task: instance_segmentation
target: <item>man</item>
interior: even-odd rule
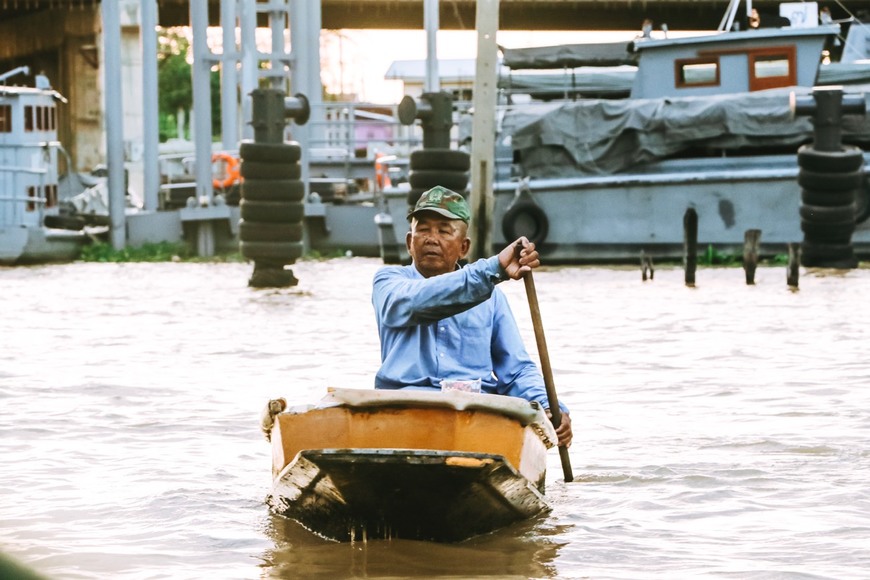
[[[406,244],[413,263],[406,267],[390,266],[382,268],[374,275],[373,300],[380,337],[382,365],[375,378],[375,387],[381,389],[420,388],[439,389],[441,379],[481,380],[481,391],[519,397],[538,402],[545,410],[549,406],[542,376],[523,345],[517,325],[504,295],[495,285],[508,279],[518,280],[541,263],[534,244],[523,237],[509,245],[498,254],[460,268],[458,263],[469,252],[471,241],[468,236],[469,206],[460,194],[439,186],[423,193],[409,216],[411,227],[406,236]],[[567,408],[561,405],[562,421],[557,431],[560,446],[569,446],[572,438],[571,422]]]

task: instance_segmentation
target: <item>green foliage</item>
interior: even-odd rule
[[[174,116],[179,109],[189,111],[192,105],[192,86],[191,65],[188,61],[190,53],[190,43],[186,37],[170,30],[160,40],[158,51],[158,105],[161,113]]]
[[[717,251],[712,245],[708,245],[706,252],[698,256],[698,264],[703,265],[732,265],[736,264],[738,260],[735,256]]]
[[[789,257],[788,254],[777,254],[769,259],[769,263],[773,265],[787,265],[789,261]]]
[[[83,261],[90,262],[154,262],[177,261],[191,258],[192,254],[187,245],[170,243],[166,242],[145,244],[138,248],[126,248],[116,251],[109,243],[97,242],[84,247],[80,256]]]
[[[332,259],[349,257],[351,252],[340,249],[335,249],[327,252],[321,252],[317,250],[310,250],[303,256],[302,260],[319,261]]]
[[[158,53],[158,107],[162,123],[164,118],[174,120],[179,110],[184,110],[189,118],[193,102],[192,73],[192,56],[190,42],[185,35],[168,28],[159,38]],[[220,88],[220,73],[214,69],[210,74],[212,133],[219,136],[221,129]],[[174,136],[175,129],[161,124],[161,131]]]

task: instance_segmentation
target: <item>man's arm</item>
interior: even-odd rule
[[[428,278],[407,276],[405,269],[392,267],[383,268],[376,273],[373,285],[373,301],[379,320],[384,324],[391,327],[411,326],[436,321],[465,311],[488,299],[501,276],[497,256],[471,263],[464,268],[450,273]]]

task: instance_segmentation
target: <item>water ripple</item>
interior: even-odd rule
[[[548,456],[549,514],[452,546],[400,540],[346,544],[326,541],[267,511],[263,500],[270,486],[270,449],[257,428],[259,410],[270,397],[285,396],[295,405],[311,403],[329,386],[368,388],[380,357],[368,286],[380,262],[356,258],[302,263],[293,267],[302,284],[294,289],[253,290],[245,286],[250,267],[244,264],[86,264],[0,269],[5,301],[0,308],[0,495],[0,549],[53,577],[66,579],[463,577],[468,578],[863,578],[870,567],[866,513],[870,513],[870,393],[864,353],[870,341],[870,310],[861,307],[870,285],[870,270],[854,270],[835,276],[820,270],[804,272],[799,292],[788,292],[780,268],[760,268],[755,287],[745,287],[740,269],[699,269],[697,289],[684,288],[680,269],[659,268],[654,282],[641,283],[639,272],[626,268],[549,268],[535,276],[559,398],[571,407],[576,439],[571,451],[575,480],[564,484],[558,454]],[[522,284],[502,284],[532,356],[538,356]]]

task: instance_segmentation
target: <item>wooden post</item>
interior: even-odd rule
[[[801,255],[801,248],[800,244],[788,243],[788,252],[787,283],[790,288],[797,289],[799,284],[799,270]]]
[[[698,216],[695,208],[688,208],[685,213],[683,219],[684,233],[684,254],[685,284],[691,287],[695,287],[695,276],[697,265]]]
[[[471,177],[469,200],[473,217],[468,235],[472,239],[471,258],[475,259],[490,256],[492,251],[492,238],[494,203],[493,183],[494,177],[494,157],[498,64],[498,47],[496,41],[499,18],[499,0],[477,0],[476,5],[477,52],[475,79],[473,87],[473,103],[474,111],[472,127]]]
[[[652,260],[650,256],[646,255],[642,249],[640,259],[642,274],[642,280],[647,282],[647,279],[652,280],[654,276],[654,272]]]
[[[755,285],[755,274],[758,263],[760,236],[761,238],[761,230],[757,229],[750,229],[745,231],[744,239],[743,258],[743,266],[745,273],[746,285]]]

